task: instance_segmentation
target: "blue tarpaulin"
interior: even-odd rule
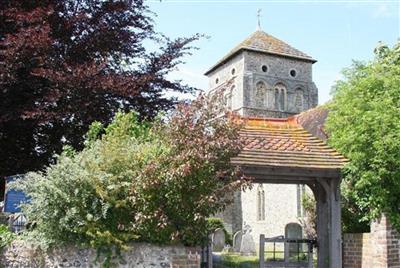
[[[6,183],[6,191],[4,203],[4,212],[15,213],[22,211],[19,207],[20,204],[27,201],[27,197],[26,196],[23,192],[14,190],[12,189],[8,189],[7,184],[11,182],[19,179],[23,179],[24,175],[15,175],[13,176],[5,177]]]

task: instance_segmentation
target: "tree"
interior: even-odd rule
[[[375,58],[368,63],[354,62],[353,66],[344,71],[345,80],[338,82],[334,90],[333,101],[330,105],[330,111],[327,122],[327,128],[330,133],[329,143],[351,160],[344,173],[345,195],[346,199],[357,204],[357,209],[363,216],[363,220],[368,221],[378,217],[383,213],[387,214],[391,222],[396,228],[400,229],[400,124],[399,116],[400,106],[400,42],[391,49],[381,43],[375,50]]]
[[[35,241],[57,246],[61,243],[71,243],[100,248],[125,247],[129,241],[142,241],[161,244],[180,243],[187,245],[201,245],[207,237],[209,228],[207,218],[223,209],[229,200],[227,195],[246,186],[246,180],[241,180],[241,173],[230,164],[230,159],[242,149],[242,143],[239,137],[240,123],[234,117],[228,116],[215,119],[219,110],[207,99],[201,97],[190,105],[181,105],[166,122],[158,120],[152,123],[139,121],[134,113],[123,114],[118,113],[113,122],[105,128],[104,134],[99,136],[102,126],[96,123],[92,126],[84,149],[80,152],[66,149],[55,165],[51,165],[44,172],[28,173],[25,179],[17,181],[14,187],[24,191],[32,200],[22,208],[27,218],[37,226],[28,232],[28,236],[33,235]]]
[[[133,108],[139,115],[139,119],[152,118],[160,111],[168,110],[178,101],[164,93],[169,92],[192,93],[194,88],[166,78],[167,74],[176,68],[182,61],[182,57],[190,53],[192,48],[189,44],[200,37],[198,35],[187,38],[169,39],[155,32],[150,12],[142,0],[113,1],[109,0],[63,0],[23,1],[5,0],[0,2],[0,161],[0,175],[9,175],[39,169],[50,162],[54,153],[60,153],[63,145],[70,145],[80,150],[83,145],[83,136],[91,122],[96,120],[107,124],[118,110],[128,111]],[[161,46],[158,50],[150,52],[146,50],[143,44],[147,39]]]

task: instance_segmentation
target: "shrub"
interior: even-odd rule
[[[58,157],[56,164],[50,166],[43,172],[29,173],[24,180],[19,181],[13,186],[23,191],[31,198],[31,202],[22,206],[23,211],[31,222],[35,222],[37,227],[29,231],[28,236],[38,237],[48,245],[71,242],[79,245],[96,247],[100,249],[115,246],[119,249],[125,248],[129,241],[139,241],[163,244],[180,243],[187,245],[199,245],[206,241],[208,231],[206,219],[224,208],[228,200],[225,195],[246,186],[238,170],[230,165],[230,158],[239,152],[241,144],[238,138],[238,131],[241,127],[232,116],[216,118],[220,111],[214,108],[215,103],[201,96],[190,105],[180,105],[172,115],[154,122],[139,122],[135,113],[117,114],[113,122],[103,129],[97,122],[87,135],[86,147],[80,152],[75,152],[69,148]],[[104,130],[103,136],[98,134]]]
[[[219,218],[208,218],[207,221],[207,225],[208,233],[210,234],[214,232],[216,230],[220,228],[222,229],[225,235],[225,243],[231,246],[233,245],[232,236],[233,235],[229,234],[225,227],[223,223],[223,220]]]
[[[305,234],[308,239],[315,239],[317,238],[316,227],[317,216],[316,207],[316,202],[314,197],[312,193],[306,193],[303,197],[301,201],[305,212],[305,217],[299,219],[302,226]]]
[[[7,228],[9,227],[3,224],[0,224],[0,249],[1,249],[6,246],[10,244],[15,238],[16,237],[14,233],[13,233]]]
[[[361,233],[370,231],[369,226],[363,222],[358,221],[362,216],[359,212],[357,207],[354,207],[354,201],[347,199],[350,197],[344,192],[348,190],[347,189],[345,182],[342,187],[344,193],[342,196],[342,206],[341,210],[342,214],[342,233]],[[310,193],[306,193],[302,199],[302,205],[305,211],[305,217],[300,219],[299,219],[304,231],[307,238],[312,239],[317,239],[316,227],[317,223],[316,202],[314,196]]]

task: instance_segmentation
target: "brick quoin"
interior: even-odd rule
[[[383,215],[371,224],[371,233],[343,234],[343,268],[400,268],[400,235],[398,231],[394,229],[385,215]]]

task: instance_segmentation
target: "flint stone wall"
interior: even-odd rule
[[[62,267],[93,267],[91,268],[101,267],[101,263],[96,261],[97,253],[95,249],[79,249],[73,246],[52,250],[45,253],[39,249],[31,246],[22,241],[16,241],[0,253],[0,267],[5,267],[9,268],[24,267],[36,268],[43,267],[49,268]],[[180,246],[158,246],[145,243],[136,243],[131,245],[129,250],[122,252],[122,259],[115,256],[112,261],[119,267],[128,267],[143,268],[147,267],[158,268],[163,268],[167,267],[176,268],[200,268],[200,249],[196,248],[191,248]]]

